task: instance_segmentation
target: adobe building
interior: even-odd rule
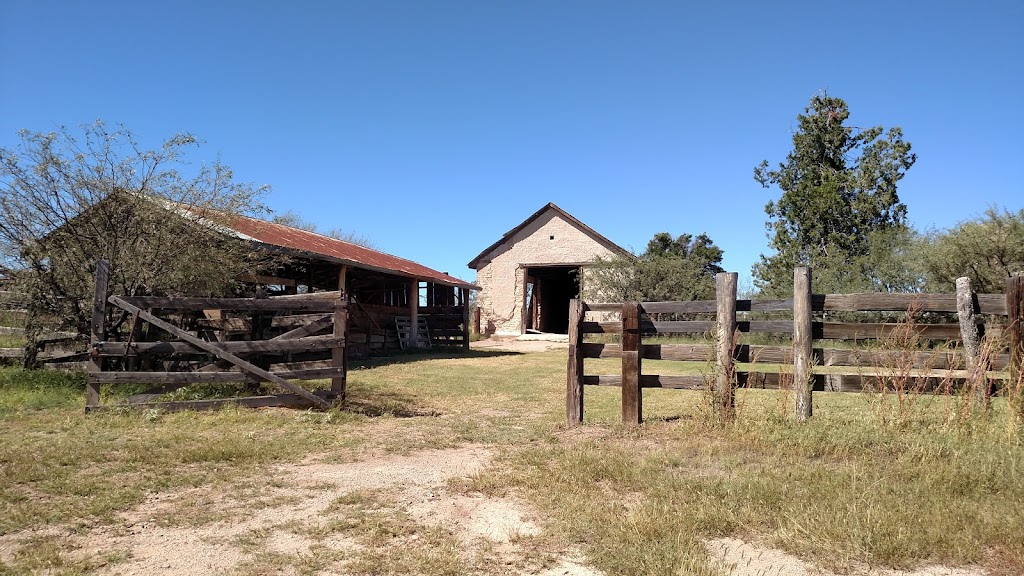
[[[503,236],[467,264],[477,271],[477,284],[481,290],[477,298],[481,333],[508,336],[537,332],[566,334],[568,327],[569,301],[580,296],[581,289],[587,280],[587,268],[599,258],[606,259],[616,256],[630,256],[629,252],[612,242],[554,204],[549,203]]]

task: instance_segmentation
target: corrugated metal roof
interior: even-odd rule
[[[227,227],[239,237],[277,247],[308,254],[342,264],[401,276],[412,277],[428,282],[476,290],[481,288],[444,273],[431,269],[416,262],[313,232],[243,216],[234,216]]]

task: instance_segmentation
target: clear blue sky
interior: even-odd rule
[[[641,250],[656,231],[707,233],[725,250],[725,267],[749,278],[750,266],[766,248],[764,204],[780,193],[754,183],[751,169],[764,158],[776,164],[788,153],[796,116],[821,88],[848,101],[854,126],[901,126],[919,158],[898,189],[914,226],[947,227],[996,205],[1019,211],[1024,205],[1021,167],[1024,151],[1024,2],[854,2],[465,1],[207,2],[64,2],[1,0],[0,10],[0,146],[14,145],[18,128],[44,132],[97,119],[124,124],[151,143],[185,130],[206,140],[201,156],[220,155],[241,180],[273,186],[266,202],[277,211],[291,210],[325,228],[341,228],[369,236],[379,248],[472,281],[468,260],[544,204],[553,201],[623,247]]]

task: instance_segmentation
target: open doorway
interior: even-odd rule
[[[580,296],[580,268],[576,266],[546,266],[544,267],[528,267],[525,271],[526,281],[523,305],[524,333],[530,331],[564,334],[568,332],[569,301]]]

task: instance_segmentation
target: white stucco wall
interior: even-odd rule
[[[502,335],[520,334],[522,325],[522,304],[525,269],[521,268],[520,264],[551,265],[592,262],[598,257],[609,258],[615,254],[584,231],[565,219],[554,210],[548,210],[488,255],[489,260],[482,260],[478,266],[476,282],[482,289],[478,296],[478,304],[481,310],[481,328],[484,333]]]

